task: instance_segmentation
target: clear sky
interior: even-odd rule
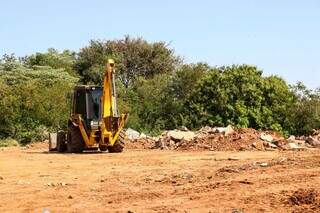
[[[320,0],[200,0],[196,1],[178,0],[164,0],[160,1],[142,0],[113,0],[46,0],[0,0],[0,55],[7,53],[14,53],[19,56],[44,51],[48,48],[53,47],[59,50],[68,49],[76,50],[88,44],[90,39],[108,39],[121,38],[125,35],[140,36],[150,41],[163,41],[170,42],[176,53],[184,57],[185,62],[207,62],[211,65],[223,65],[235,63],[257,65],[266,75],[275,74],[282,76],[290,83],[302,81],[310,88],[320,87]]]

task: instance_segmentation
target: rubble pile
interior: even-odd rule
[[[313,147],[320,147],[320,130],[315,130],[313,135],[300,137],[290,136],[287,140],[277,132],[267,131],[260,131],[249,128],[235,129],[231,126],[225,127],[212,127],[206,126],[196,131],[191,131],[184,127],[182,128],[163,132],[159,137],[150,137],[144,134],[131,129],[126,130],[127,144],[127,148],[148,149],[158,149],[181,150],[201,150],[224,151],[251,150],[273,150],[277,149],[284,150],[301,150]]]

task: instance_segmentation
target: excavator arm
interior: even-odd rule
[[[101,98],[102,114],[102,118],[100,123],[101,139],[101,144],[109,146],[113,146],[118,139],[120,133],[124,127],[126,121],[128,116],[127,114],[123,114],[119,115],[117,104],[116,94],[115,77],[115,64],[112,59],[108,59],[104,75],[103,86],[103,90]]]

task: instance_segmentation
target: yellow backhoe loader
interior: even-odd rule
[[[96,150],[114,152],[122,152],[124,145],[124,138],[121,132],[123,129],[128,116],[127,114],[119,114],[117,107],[115,80],[115,64],[112,59],[108,59],[105,70],[103,83],[103,87],[83,85],[84,86],[76,86],[73,93],[71,114],[68,123],[68,131],[58,131],[54,140],[51,135],[50,137],[49,150],[55,150],[59,152],[64,152],[79,153],[85,150]],[[56,144],[55,148],[52,144],[55,139]]]

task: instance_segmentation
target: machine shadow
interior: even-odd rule
[[[65,152],[49,151],[28,151],[27,154],[43,154],[60,155],[82,155],[99,154],[113,154],[113,153],[98,151],[85,151],[81,153],[71,153]]]

